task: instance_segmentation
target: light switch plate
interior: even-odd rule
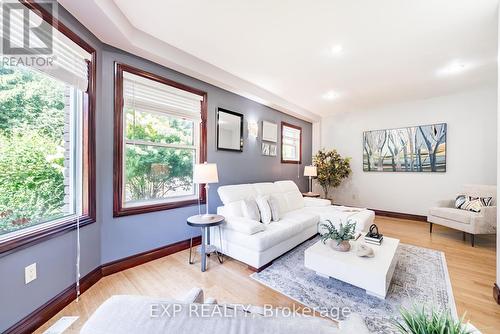
[[[26,267],[25,268],[25,284],[27,284],[31,282],[37,278],[37,272],[36,263],[34,263]]]

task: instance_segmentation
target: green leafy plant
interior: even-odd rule
[[[467,328],[464,322],[464,317],[460,320],[457,321],[452,318],[449,312],[439,312],[435,310],[432,310],[428,313],[424,307],[420,308],[414,307],[410,310],[403,308],[401,308],[400,313],[403,319],[402,321],[394,320],[394,325],[401,334],[470,334],[473,332]]]
[[[313,158],[313,165],[317,167],[317,175],[316,180],[323,190],[326,198],[328,198],[329,188],[332,187],[338,187],[344,179],[348,177],[351,173],[350,162],[351,158],[344,158],[335,150],[328,151],[322,148]]]
[[[338,230],[330,220],[326,220],[326,222],[319,225],[324,228],[327,232],[323,233],[321,236],[321,241],[325,244],[329,240],[335,240],[338,246],[342,241],[354,239],[356,223],[348,220],[344,226],[341,222]]]

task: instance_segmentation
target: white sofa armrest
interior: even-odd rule
[[[257,221],[242,217],[226,217],[225,221],[226,223],[222,226],[224,227],[244,234],[251,235],[265,230],[265,225]]]
[[[331,201],[326,199],[313,198],[309,197],[305,197],[303,198],[304,202],[304,206],[307,207],[322,207],[329,206],[331,205]]]

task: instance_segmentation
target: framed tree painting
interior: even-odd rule
[[[446,157],[447,123],[439,123],[437,124],[425,125],[401,128],[380,130],[366,131],[363,134],[363,170],[369,172],[446,172]]]

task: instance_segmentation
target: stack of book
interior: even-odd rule
[[[377,236],[371,235],[369,234],[371,233],[367,233],[364,238],[366,243],[371,244],[377,245],[381,245],[381,244],[383,240],[383,235],[381,234],[375,235]]]

